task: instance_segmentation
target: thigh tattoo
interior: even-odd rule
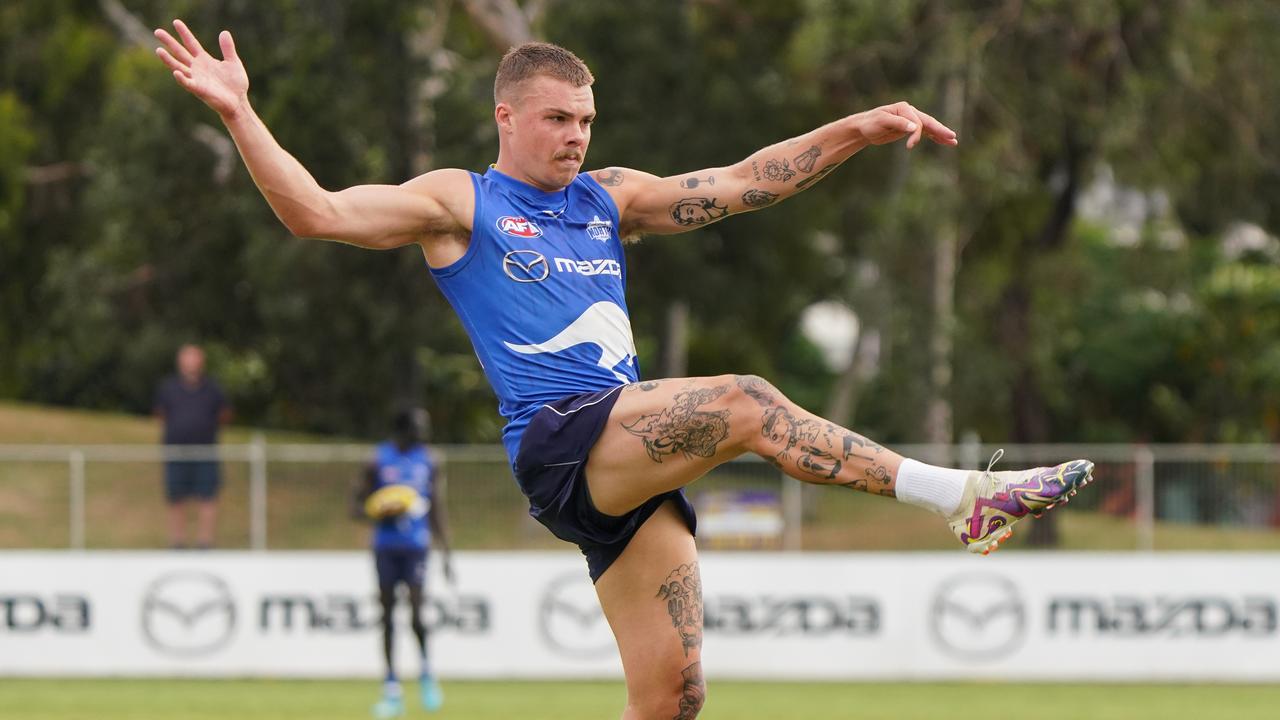
[[[683,564],[673,570],[658,591],[657,597],[666,601],[668,610],[673,626],[679,634],[686,658],[690,651],[702,647],[703,605],[698,563],[694,563]]]
[[[657,413],[643,415],[630,425],[623,425],[624,429],[642,440],[650,457],[654,462],[661,463],[663,456],[681,453],[687,458],[693,456],[708,458],[714,456],[719,443],[726,439],[729,432],[729,410],[705,411],[698,408],[724,395],[729,389],[728,384],[719,387],[688,389],[676,394],[670,406]]]

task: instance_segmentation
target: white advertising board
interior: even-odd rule
[[[886,554],[704,553],[701,559],[706,627],[703,661],[708,677],[856,680],[894,679],[1167,680],[1280,681],[1280,556],[1257,554],[1018,554],[982,558],[956,554]],[[0,675],[377,677],[382,670],[372,559],[368,553],[23,552],[0,553]],[[619,678],[621,664],[578,553],[523,553],[459,553],[455,561],[459,585],[449,589],[432,569],[426,612],[435,669],[444,678]],[[396,635],[403,673],[417,672],[404,608]]]

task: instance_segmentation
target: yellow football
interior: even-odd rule
[[[365,512],[372,519],[381,520],[400,516],[414,509],[416,505],[421,505],[422,499],[416,490],[406,485],[392,484],[381,488],[370,495],[365,502]]]

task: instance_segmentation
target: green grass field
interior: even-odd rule
[[[969,684],[758,683],[712,682],[701,718],[708,720],[937,720],[943,718],[1021,718],[1025,720],[1241,720],[1274,718],[1280,705],[1280,685],[1033,685]],[[376,698],[378,684],[370,681],[315,681],[51,680],[5,679],[0,680],[0,717],[27,720],[118,720],[149,718],[166,720],[265,719],[348,720],[369,717],[369,707]],[[619,717],[625,693],[620,682],[578,683],[526,682],[447,682],[445,710],[433,716],[466,720],[597,720]],[[411,707],[405,717],[430,717],[424,711]]]

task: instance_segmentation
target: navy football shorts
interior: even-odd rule
[[[215,461],[168,461],[165,466],[165,495],[168,502],[173,503],[192,498],[203,500],[212,500],[216,497],[220,484],[220,470],[219,463]]]
[[[585,471],[588,454],[603,431],[622,386],[606,390],[570,396],[546,405],[535,414],[524,432],[514,467],[517,482],[530,503],[530,514],[559,538],[577,544],[586,558],[591,579],[594,583],[620,555],[643,523],[667,500],[673,501],[692,532],[696,531],[696,516],[682,489],[664,493],[649,499],[633,510],[621,516],[607,515],[596,509],[590,498]]]
[[[422,587],[425,582],[426,572],[427,550],[422,548],[379,548],[374,551],[379,588],[391,588],[401,583],[411,586]]]

